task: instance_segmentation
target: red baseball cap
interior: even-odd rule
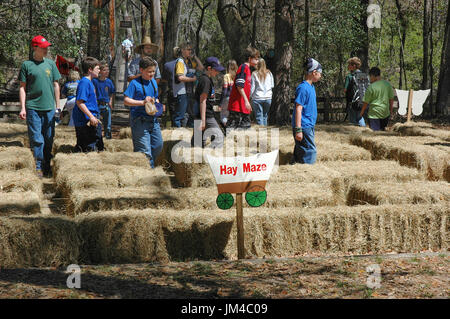
[[[46,40],[43,36],[39,35],[33,38],[31,44],[34,47],[46,48],[49,46],[51,46],[51,43]]]

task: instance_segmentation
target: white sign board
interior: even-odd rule
[[[414,91],[412,97],[412,113],[416,116],[422,114],[423,110],[423,106],[430,92],[429,88],[428,90],[424,90]],[[399,106],[398,113],[403,116],[407,115],[408,109],[408,103],[409,91],[402,90],[396,89],[397,97],[399,102]]]

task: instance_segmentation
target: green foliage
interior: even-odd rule
[[[28,5],[19,7],[16,1],[7,1],[3,3],[0,12],[0,23],[2,27],[0,34],[0,64],[5,64],[12,66],[19,67],[23,60],[28,57],[30,41],[33,36],[40,34],[47,38],[53,44],[49,51],[53,57],[57,54],[69,57],[76,57],[80,46],[85,46],[88,23],[87,22],[87,8],[83,8],[80,1],[81,13],[81,30],[76,30],[73,34],[67,25],[67,19],[70,13],[67,12],[67,7],[75,2],[71,0],[32,0],[32,27],[30,31],[29,26],[29,9]]]

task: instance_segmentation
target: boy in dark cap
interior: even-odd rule
[[[295,163],[314,164],[316,160],[316,148],[314,140],[314,129],[317,118],[317,111],[316,92],[313,83],[317,82],[321,79],[322,73],[322,67],[319,62],[312,58],[309,58],[304,64],[306,75],[305,79],[296,89],[295,105],[292,120],[293,133],[295,142],[294,154],[292,164]]]
[[[197,121],[194,129],[194,134],[192,138],[192,144],[197,147],[204,147],[207,137],[211,137],[211,147],[222,147],[224,138],[222,131],[214,116],[214,112],[213,108],[215,96],[215,91],[212,78],[216,77],[219,73],[224,71],[225,69],[216,57],[208,57],[205,61],[204,65],[205,71],[198,79],[198,84],[195,91],[195,98],[197,103],[199,103],[200,115],[200,121]],[[195,130],[201,130],[201,135],[196,132]],[[197,123],[201,123],[199,128]]]

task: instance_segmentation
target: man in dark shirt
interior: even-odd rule
[[[204,147],[206,141],[209,136],[211,139],[211,148],[222,147],[224,138],[223,133],[214,116],[213,103],[214,105],[215,93],[214,86],[212,78],[216,77],[219,73],[224,71],[225,69],[216,57],[208,57],[204,63],[205,71],[198,79],[198,84],[195,93],[195,100],[199,103],[200,115],[200,119],[197,118],[194,127],[194,134],[191,142],[193,146],[200,147]]]

